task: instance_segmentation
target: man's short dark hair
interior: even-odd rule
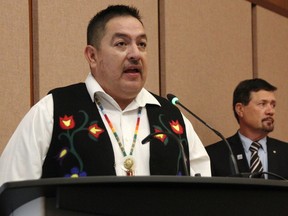
[[[87,28],[87,45],[91,45],[97,48],[99,48],[101,40],[103,37],[105,33],[105,29],[107,22],[113,18],[121,16],[131,16],[139,20],[143,26],[140,15],[138,9],[132,6],[120,5],[112,5],[110,6],[109,6],[105,9],[99,12],[91,19]]]
[[[250,102],[251,98],[251,92],[257,92],[261,90],[263,90],[273,92],[277,90],[277,88],[266,81],[262,79],[258,78],[253,78],[255,79],[248,79],[240,82],[235,89],[233,95],[233,108],[234,114],[239,124],[239,118],[235,110],[235,106],[237,103],[241,103],[246,106]]]

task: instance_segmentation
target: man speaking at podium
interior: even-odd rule
[[[288,179],[288,144],[282,141],[268,137],[268,134],[274,130],[274,120],[276,101],[274,92],[278,89],[263,79],[255,78],[240,82],[234,91],[233,98],[233,108],[234,114],[239,125],[239,129],[237,133],[227,139],[235,157],[240,174],[250,173],[249,177],[263,177],[262,173],[266,173],[264,178],[275,179]],[[212,176],[231,176],[231,166],[228,148],[226,144],[222,141],[221,141],[214,144],[207,146],[206,149],[210,157],[211,162]]]
[[[181,161],[182,155],[178,145],[178,140],[183,144],[185,152],[189,174],[193,176],[198,173],[204,176],[211,176],[209,156],[188,119],[173,105],[167,100],[151,93],[143,88],[147,75],[147,36],[137,8],[121,5],[114,5],[107,8],[91,19],[87,31],[87,45],[85,49],[85,55],[91,70],[85,82],[53,90],[30,109],[17,128],[6,147],[0,159],[0,184],[9,181],[57,177],[106,176],[111,175],[123,176],[140,175],[184,175],[184,166]],[[148,135],[158,131],[173,134],[178,137],[173,139],[165,134],[159,134],[152,139],[149,144],[142,145],[141,141]]]

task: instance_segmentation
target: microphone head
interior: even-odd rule
[[[167,94],[167,99],[174,105],[176,105],[177,104],[179,100],[175,95],[171,94]]]

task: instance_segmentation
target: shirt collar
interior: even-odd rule
[[[251,151],[249,149],[253,141],[252,140],[248,138],[243,135],[238,131],[239,136],[243,146],[246,153],[249,152]],[[263,138],[257,142],[261,144],[261,146],[265,153],[267,152],[267,137],[265,137]]]
[[[87,77],[85,81],[86,87],[92,101],[95,102],[94,95],[96,93],[101,97],[106,98],[104,99],[111,101],[116,107],[116,103],[118,107],[118,105],[114,99],[103,90],[103,89],[100,85],[95,79],[90,72]],[[144,88],[142,88],[142,89],[137,96],[133,102],[125,109],[131,109],[131,108],[136,106],[139,107],[145,107],[146,104],[152,104],[156,105],[161,106],[157,99],[148,91]]]

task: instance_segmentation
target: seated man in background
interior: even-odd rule
[[[91,19],[87,31],[87,45],[85,49],[85,56],[91,69],[84,83],[80,83],[55,89],[33,106],[20,123],[3,152],[0,159],[0,185],[8,181],[58,177],[102,176],[161,175],[184,175],[185,167],[181,160],[184,158],[179,149],[178,141],[164,134],[154,137],[149,144],[142,145],[141,141],[148,135],[157,132],[173,133],[182,141],[186,155],[189,174],[193,176],[198,173],[204,176],[211,176],[209,157],[199,138],[195,132],[191,123],[179,110],[167,100],[151,93],[144,88],[148,71],[147,66],[147,36],[139,12],[136,8],[123,5],[113,5],[98,13]]]
[[[240,174],[243,173],[256,173],[260,174],[266,172],[265,178],[277,179],[288,178],[288,144],[282,141],[268,137],[268,134],[274,130],[274,120],[276,101],[274,92],[278,89],[263,79],[255,78],[257,79],[251,79],[240,82],[234,91],[233,98],[233,108],[234,114],[239,125],[239,129],[236,134],[227,139],[230,145],[236,160]],[[210,157],[211,162],[212,176],[232,176],[230,165],[231,165],[228,148],[224,141],[221,141],[214,144],[207,146],[206,149]]]

